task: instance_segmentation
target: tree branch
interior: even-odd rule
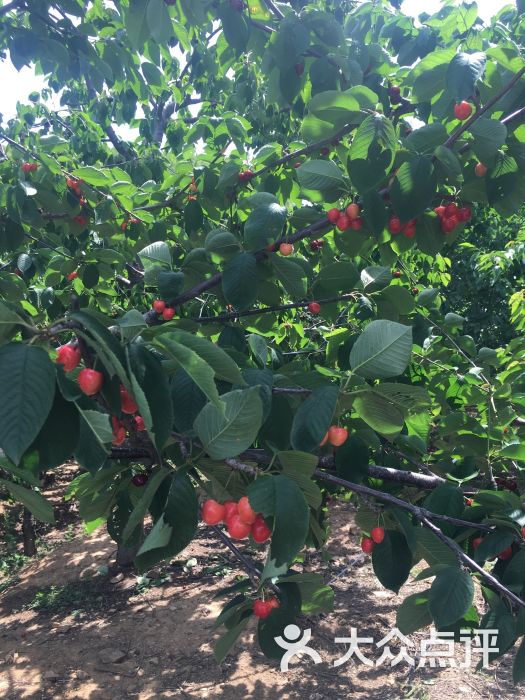
[[[365,486],[352,483],[325,473],[320,470],[316,470],[315,475],[319,478],[342,486],[362,495],[370,496],[404,509],[413,514],[421,523],[435,534],[444,544],[451,549],[466,566],[475,571],[500,593],[520,607],[525,608],[525,601],[520,598],[507,588],[490,573],[469,557],[455,541],[444,534],[431,520],[438,520],[460,526],[468,527],[490,532],[494,528],[481,524],[464,521],[444,515],[439,515],[382,492],[375,491]]]

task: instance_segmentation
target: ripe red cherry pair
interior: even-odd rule
[[[240,172],[238,177],[240,182],[249,182],[254,176],[255,178],[255,173],[248,169]]]
[[[27,174],[31,172],[35,172],[38,168],[38,164],[36,163],[32,163],[24,162],[22,165],[22,170],[24,174]]]
[[[130,225],[134,225],[140,223],[138,219],[133,217],[129,219],[122,221],[121,226],[120,226],[122,231],[126,231],[129,227]]]
[[[357,231],[361,229],[363,225],[363,220],[360,216],[360,206],[354,203],[351,203],[342,211],[336,208],[330,209],[327,213],[327,217],[330,222],[331,223],[335,224],[338,229],[343,232],[350,228]]]
[[[171,321],[174,317],[175,313],[175,309],[167,306],[165,301],[161,300],[155,300],[152,305],[153,309],[159,314],[162,315],[163,320],[167,321]]]
[[[281,606],[277,598],[273,597],[265,600],[258,600],[254,601],[253,606],[253,611],[255,616],[261,619],[264,619],[268,617],[274,609],[275,609]]]
[[[115,417],[114,416],[111,418],[114,437],[113,444],[117,446],[121,445],[125,441],[127,433],[126,432],[126,428],[124,423]],[[138,415],[133,418],[133,426],[132,426],[135,430],[140,432],[145,431],[145,424],[143,418]]]
[[[258,543],[262,543],[269,539],[271,532],[261,514],[257,514],[252,508],[247,497],[243,496],[237,504],[233,501],[229,501],[224,504],[220,504],[213,499],[206,500],[202,509],[202,518],[205,523],[209,525],[217,525],[223,521],[226,525],[228,532],[233,539],[245,539],[251,534],[254,540]]]
[[[376,544],[380,544],[384,540],[385,536],[385,531],[383,527],[378,526],[378,527],[372,529],[370,533],[370,537],[363,537],[361,543],[361,548],[364,553],[370,554],[373,550]]]
[[[319,446],[323,446],[328,443],[335,447],[341,446],[348,438],[348,431],[344,428],[338,426],[334,425],[329,428]]]
[[[82,194],[82,190],[81,192],[80,186],[83,182],[83,180],[79,179],[71,178],[67,177],[69,178],[66,178],[66,183],[67,187],[74,191],[75,194],[80,197]]]
[[[447,205],[441,205],[435,208],[434,211],[441,221],[441,229],[446,234],[450,233],[458,226],[460,222],[465,222],[469,221],[472,215],[472,211],[470,207],[458,207],[456,203],[453,202]]]
[[[405,223],[402,223],[398,216],[393,216],[389,221],[388,225],[388,229],[391,234],[396,235],[402,232],[404,236],[408,238],[413,238],[416,234],[417,223],[417,219],[412,219]]]

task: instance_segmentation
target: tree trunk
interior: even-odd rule
[[[36,536],[33,524],[33,521],[31,513],[27,508],[24,508],[22,522],[23,546],[24,554],[29,557],[34,557],[37,553],[36,540]]]

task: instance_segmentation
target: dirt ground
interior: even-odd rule
[[[511,700],[524,697],[524,691],[514,688],[511,681],[512,658],[508,655],[484,672],[454,668],[414,668],[402,663],[393,668],[387,663],[375,668],[353,660],[334,668],[334,661],[343,656],[347,646],[335,643],[335,638],[348,636],[354,626],[361,637],[372,637],[377,643],[395,626],[395,610],[400,601],[423,584],[407,583],[398,596],[381,588],[359,546],[359,535],[350,506],[338,503],[333,514],[333,531],[338,534],[329,541],[329,576],[335,577],[335,612],[299,622],[302,629],[312,628],[311,647],[321,654],[322,662],[316,665],[306,656],[296,657],[287,673],[281,672],[276,662],[268,662],[253,642],[255,620],[222,665],[217,665],[212,654],[212,642],[218,635],[210,630],[222,604],[212,596],[233,580],[238,569],[228,550],[204,528],[192,546],[165,568],[153,571],[148,581],[133,573],[115,575],[112,563],[116,547],[101,528],[87,538],[78,526],[70,539],[61,542],[52,552],[21,570],[18,582],[0,595],[0,698],[7,700],[23,699],[100,700],[175,698],[210,698],[219,700],[264,699],[330,700],[343,698],[389,700],[454,700],[468,694],[472,700],[482,698]],[[429,633],[422,632],[409,637],[417,646]],[[361,647],[365,654],[378,658],[372,647]],[[456,645],[458,662],[462,659],[461,645]]]

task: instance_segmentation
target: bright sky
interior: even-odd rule
[[[43,88],[45,83],[43,77],[35,76],[32,68],[25,67],[19,72],[15,69],[9,60],[0,61],[0,83],[2,87],[0,94],[0,110],[5,120],[15,115],[17,101],[27,102],[27,96],[33,91],[39,91]],[[402,8],[405,13],[415,16],[424,11],[430,14],[438,10],[441,5],[441,0],[404,0]],[[512,0],[477,0],[480,15],[485,21],[495,14],[505,5],[513,4]],[[50,103],[51,107],[59,108],[59,99]],[[0,5],[5,4],[6,0],[0,0]]]

